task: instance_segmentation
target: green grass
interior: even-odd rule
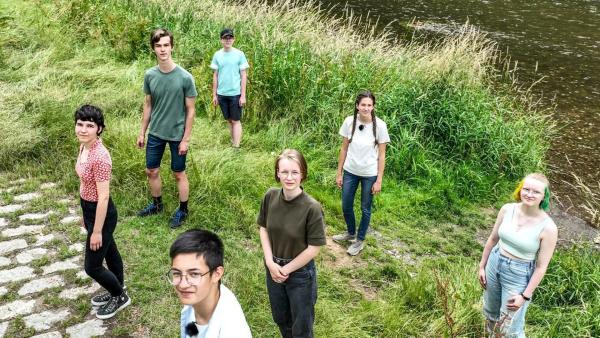
[[[344,229],[339,192],[333,183],[340,140],[336,133],[343,118],[352,113],[354,96],[360,88],[369,88],[377,94],[377,113],[388,123],[391,139],[382,194],[375,199],[372,233],[360,258],[347,258],[326,248],[317,259],[319,278],[316,337],[411,337],[450,336],[442,308],[444,296],[453,300],[454,331],[461,336],[482,336],[481,293],[475,277],[481,246],[475,239],[475,232],[490,228],[494,218],[480,209],[506,202],[512,183],[526,172],[542,168],[553,124],[541,114],[529,109],[508,85],[495,83],[493,65],[496,55],[492,44],[470,29],[433,47],[401,42],[393,43],[383,37],[356,31],[346,23],[332,20],[304,5],[296,7],[285,1],[273,7],[257,1],[229,4],[206,0],[146,1],[131,7],[127,1],[60,0],[10,1],[0,7],[0,110],[0,168],[8,173],[0,176],[0,187],[10,178],[25,177],[36,183],[53,179],[61,184],[52,193],[76,197],[79,184],[73,169],[77,148],[72,119],[74,108],[88,101],[105,109],[107,128],[102,137],[114,160],[111,194],[119,209],[120,219],[116,237],[126,265],[126,280],[134,305],[117,318],[115,335],[146,329],[155,337],[177,337],[180,303],[163,277],[169,266],[168,248],[179,232],[197,226],[215,231],[223,238],[226,248],[225,283],[237,294],[255,337],[276,337],[264,284],[264,268],[255,220],[262,194],[273,184],[273,159],[286,146],[303,150],[309,163],[309,177],[304,188],[324,206],[329,235]],[[134,148],[141,115],[143,71],[155,63],[146,44],[151,29],[163,25],[175,31],[175,61],[193,73],[200,94],[187,171],[191,183],[190,218],[182,230],[168,230],[169,213],[177,206],[174,180],[163,165],[164,199],[168,213],[143,219],[132,217],[148,200],[143,151]],[[559,251],[537,293],[527,319],[529,336],[600,336],[597,251],[578,247]],[[210,107],[210,57],[219,47],[217,33],[225,25],[236,28],[236,46],[246,52],[251,65],[247,107],[245,111],[243,149],[238,152],[228,148],[229,134],[217,111]],[[66,247],[78,238],[78,225],[59,225],[55,216],[51,220],[71,243],[57,242],[58,258],[72,255]],[[66,209],[47,199],[31,210]],[[445,296],[436,286],[435,275],[449,284]],[[86,313],[82,299],[77,313]]]

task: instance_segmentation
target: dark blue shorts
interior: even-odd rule
[[[240,95],[231,96],[227,96],[217,95],[218,102],[220,107],[223,114],[224,119],[237,121],[241,120],[242,112],[242,108],[239,104]]]
[[[146,147],[146,168],[151,169],[159,168],[166,145],[168,142],[171,155],[171,170],[174,172],[183,172],[185,169],[186,159],[186,155],[178,155],[178,147],[181,141],[168,141],[149,134]]]

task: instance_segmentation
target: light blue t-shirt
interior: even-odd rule
[[[243,52],[233,47],[228,53],[221,49],[214,54],[210,66],[211,69],[218,72],[217,93],[218,95],[227,96],[232,96],[241,95],[241,77],[240,72],[249,68],[249,65]]]

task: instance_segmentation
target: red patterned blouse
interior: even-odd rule
[[[81,162],[81,153],[83,149],[83,145],[81,145],[79,155],[76,164],[75,169],[80,179],[80,195],[84,200],[94,202],[98,200],[96,182],[110,181],[111,177],[112,163],[110,155],[107,149],[103,146],[102,142],[99,138],[90,148],[86,162]]]

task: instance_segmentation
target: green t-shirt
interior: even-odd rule
[[[279,258],[292,259],[299,255],[308,245],[321,246],[326,244],[324,217],[323,211],[320,204],[310,196],[304,192],[290,201],[286,201],[282,189],[273,188],[266,193],[263,199],[257,219],[257,223],[261,226],[266,228],[268,232],[273,255]]]
[[[161,139],[169,141],[180,141],[183,137],[185,126],[186,111],[185,102],[185,97],[196,97],[197,93],[192,75],[181,67],[177,65],[170,73],[162,73],[158,66],[153,67],[146,71],[144,78],[144,93],[151,96],[151,108],[149,129],[149,133]]]

